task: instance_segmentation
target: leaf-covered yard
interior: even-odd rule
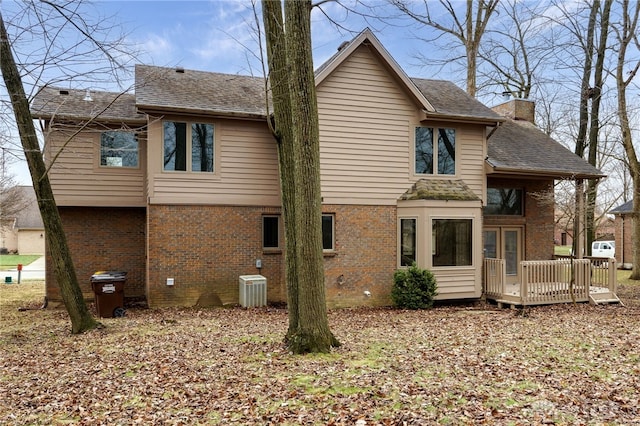
[[[415,312],[376,308],[330,311],[330,324],[343,345],[329,355],[293,356],[284,351],[281,340],[288,324],[285,309],[129,309],[125,318],[103,319],[106,328],[73,337],[64,310],[17,310],[22,306],[39,307],[43,283],[1,286],[0,291],[0,424],[283,424],[395,425],[400,424],[640,424],[640,294],[638,284],[623,284],[620,292],[626,306],[561,305],[520,310],[499,309],[479,302]]]

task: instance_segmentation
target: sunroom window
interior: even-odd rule
[[[468,266],[472,265],[472,219],[432,219],[432,264],[434,267],[443,266]]]
[[[400,218],[400,266],[410,266],[417,261],[417,220],[414,218]]]

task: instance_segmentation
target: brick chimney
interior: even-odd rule
[[[525,120],[534,124],[535,116],[535,102],[524,99],[513,99],[503,103],[492,107],[493,111],[505,117],[515,120]]]

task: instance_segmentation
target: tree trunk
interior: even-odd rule
[[[283,13],[280,0],[263,0],[262,5],[265,31],[269,73],[268,78],[270,85],[274,109],[273,128],[271,129],[277,142],[278,152],[283,216],[285,235],[285,278],[287,290],[287,298],[289,325],[285,340],[289,341],[289,336],[293,335],[298,327],[298,295],[296,243],[295,202],[294,166],[295,168],[291,115],[291,103],[288,76],[288,58],[286,52]]]
[[[48,177],[46,173],[46,168],[29,108],[29,105],[11,49],[3,19],[0,13],[0,65],[6,88],[10,97],[21,141],[29,168],[45,229],[47,240],[47,246],[53,262],[54,271],[60,287],[62,298],[72,323],[72,334],[80,333],[95,328],[100,325],[91,315],[88,310],[78,283],[59,212],[56,205]]]
[[[576,139],[575,154],[584,159],[587,143],[586,139],[589,122],[589,111],[588,104],[590,96],[590,80],[593,64],[592,58],[594,47],[595,30],[597,19],[597,13],[600,4],[600,0],[595,0],[591,7],[586,38],[584,45],[585,63],[583,69],[579,105],[579,122],[578,133]],[[584,238],[584,229],[581,229],[578,224],[582,220],[576,220],[574,226],[574,240],[573,247],[574,255],[581,257],[585,254],[589,254],[590,247],[585,247],[585,253],[578,253],[578,247],[576,247],[576,238]],[[582,195],[576,194],[576,206]],[[584,226],[588,228],[587,222],[589,218],[585,218],[585,224]]]
[[[640,163],[638,159],[633,141],[627,106],[626,89],[640,69],[640,62],[639,60],[628,74],[628,67],[626,55],[628,45],[634,42],[636,35],[638,21],[640,13],[640,6],[636,4],[633,16],[629,13],[629,0],[623,0],[622,5],[623,9],[622,14],[623,22],[617,32],[618,42],[618,55],[616,69],[616,84],[618,99],[618,112],[622,141],[628,161],[628,165],[633,183],[633,210],[631,215],[632,225],[632,272],[630,278],[634,280],[640,280]],[[624,250],[623,244],[620,244],[619,250]]]
[[[273,95],[274,119],[274,134],[279,144],[279,157],[286,244],[286,274],[289,308],[289,327],[286,338],[290,350],[295,353],[320,352],[329,352],[332,346],[340,345],[329,329],[326,307],[322,245],[322,221],[319,164],[319,128],[312,55],[310,21],[311,1],[285,1],[285,23],[282,22],[282,3],[278,0],[263,0],[263,17],[265,24],[270,81]]]
[[[606,54],[609,28],[609,17],[613,0],[605,0],[600,22],[600,36],[599,45],[596,51],[597,56],[594,71],[594,84],[590,91],[591,103],[588,162],[594,166],[597,166],[597,155],[599,147],[599,137],[600,125],[599,116],[601,100],[603,81],[605,54]],[[591,249],[592,243],[595,239],[595,209],[597,197],[597,193],[598,179],[589,179],[587,186],[586,213],[585,223],[586,227],[586,250],[589,255],[592,255]]]

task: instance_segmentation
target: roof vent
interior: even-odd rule
[[[69,91],[67,90],[59,90],[59,94],[62,95],[69,95]]]
[[[175,72],[178,73],[184,73],[185,71],[183,67],[176,67]]]
[[[83,100],[89,102],[93,101],[91,94],[89,89],[87,89],[84,97]]]
[[[349,41],[345,41],[343,42],[339,45],[339,46],[337,50],[340,51],[348,45],[349,45],[350,42]]]

